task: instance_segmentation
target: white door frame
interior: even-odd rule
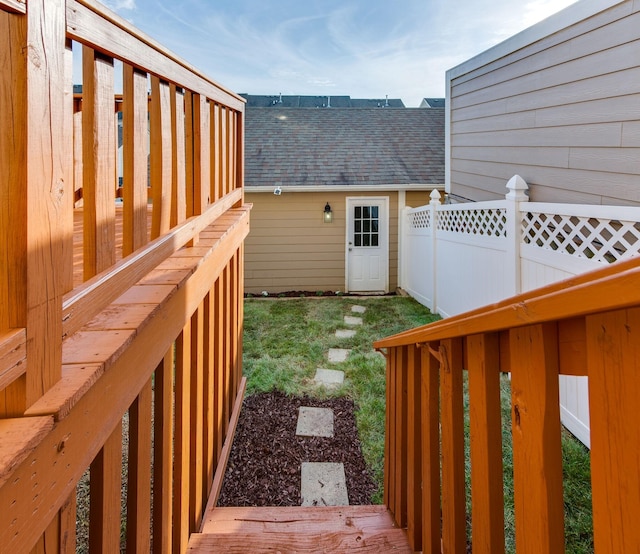
[[[353,217],[351,213],[350,206],[350,202],[381,202],[381,215],[380,220],[385,222],[380,232],[381,246],[385,260],[384,267],[384,293],[389,292],[389,228],[390,224],[389,217],[389,196],[347,196],[345,199],[346,213],[345,236],[345,292],[349,292],[349,273],[350,269],[349,254],[349,233],[351,226]]]

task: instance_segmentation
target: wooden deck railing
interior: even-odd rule
[[[385,457],[385,500],[398,525],[407,528],[412,549],[427,552],[466,552],[468,515],[471,521],[473,552],[504,552],[503,476],[499,378],[501,372],[511,372],[511,405],[516,547],[518,552],[564,552],[565,544],[558,374],[589,375],[591,422],[591,474],[595,552],[631,552],[640,549],[640,527],[634,522],[640,513],[640,425],[636,409],[640,386],[640,260],[632,259],[489,306],[378,341],[375,346],[387,350],[387,439]],[[470,434],[471,514],[466,514],[463,391],[463,371],[468,372]]]
[[[248,231],[250,207],[243,204],[243,100],[200,73],[93,0],[0,0],[0,83],[0,322],[0,551],[72,552],[76,549],[76,486],[90,467],[89,549],[114,552],[123,544],[128,551],[185,552],[189,534],[197,529],[211,490],[215,498],[224,464],[224,445],[233,427],[232,412],[243,392],[241,368],[243,241]],[[73,96],[74,70],[81,73],[82,94]]]

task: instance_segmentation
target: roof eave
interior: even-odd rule
[[[245,183],[245,193],[272,193],[276,187],[280,188],[282,192],[342,192],[395,191],[405,191],[414,190],[419,191],[444,190],[446,184],[442,183],[417,183],[395,184],[363,185],[286,185],[273,183],[274,185],[267,185],[253,186]]]

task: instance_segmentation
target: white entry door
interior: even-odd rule
[[[348,292],[357,292],[384,293],[388,291],[388,197],[366,198],[358,198],[352,197],[347,199],[347,223],[346,284]]]

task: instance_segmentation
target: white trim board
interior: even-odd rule
[[[257,186],[245,185],[244,189],[245,193],[273,193],[277,186],[283,194],[289,192],[343,192],[347,194],[357,192],[366,192],[372,194],[384,192],[404,191],[408,192],[413,191],[421,192],[435,190],[444,191],[445,186],[444,183],[425,184],[413,183],[407,184],[369,185],[350,185],[346,186],[334,185],[289,185]]]

